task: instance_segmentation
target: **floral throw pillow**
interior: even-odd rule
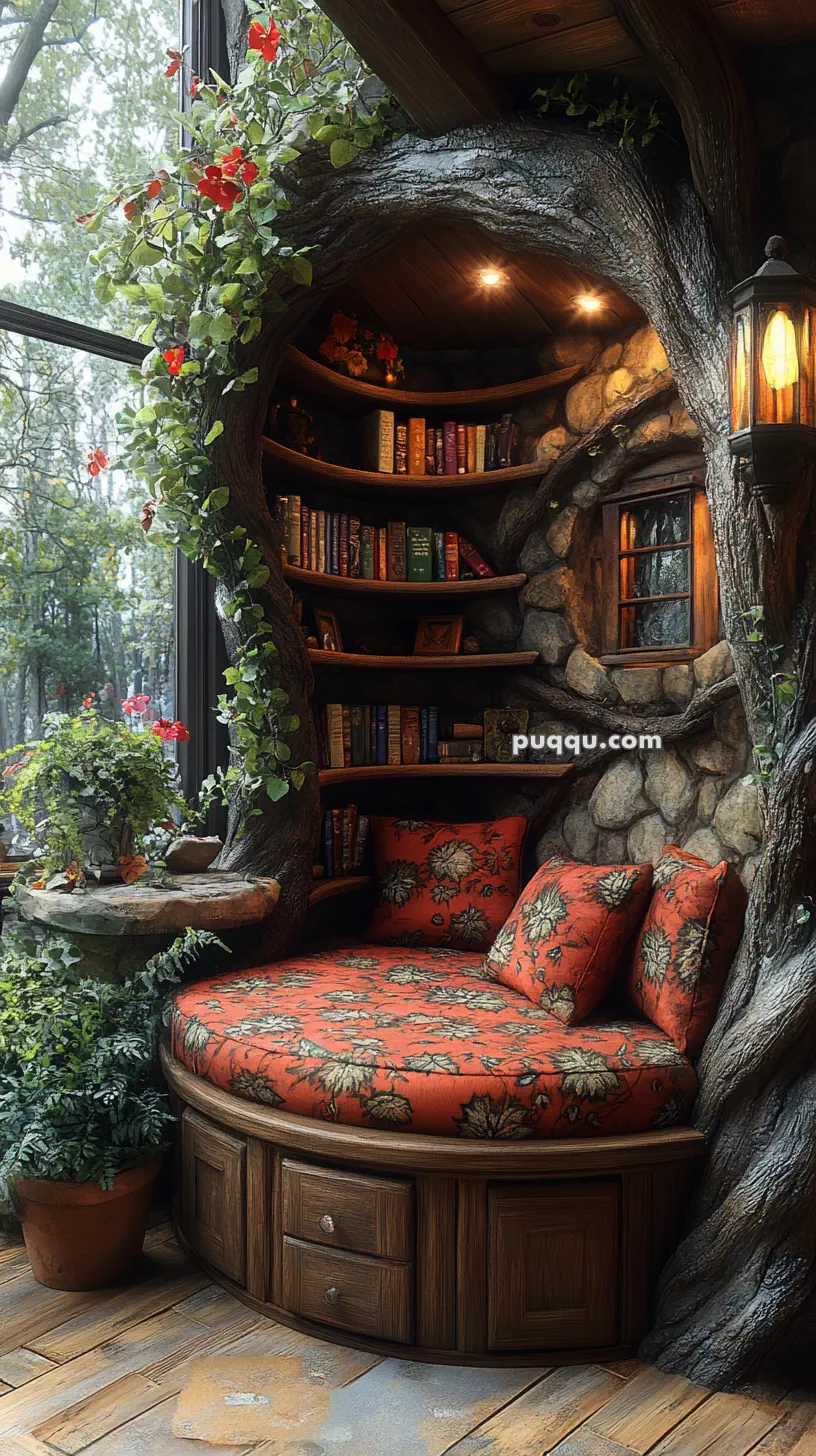
[[[714,866],[672,845],[667,845],[654,870],[654,892],[637,941],[627,983],[629,996],[635,1008],[671,1037],[678,1049],[693,1059],[699,1055],[715,1018],[731,961],[741,938],[748,895],[735,871],[724,861]]]
[[[499,981],[520,991],[566,1026],[579,1023],[591,1013],[610,985],[620,955],[635,930],[646,903],[652,880],[652,865],[588,866],[555,858],[545,863],[524,889],[506,923],[499,932],[487,956],[486,967]]]
[[[373,817],[371,823],[379,901],[366,935],[367,940],[382,944],[442,946],[471,951],[485,951],[513,906],[519,891],[521,853],[527,826],[525,817],[510,817],[486,823],[456,824],[419,820]]]

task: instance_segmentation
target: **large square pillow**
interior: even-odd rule
[[[651,864],[596,866],[553,859],[541,866],[519,897],[507,921],[495,939],[486,959],[487,968],[499,981],[518,990],[565,1025],[576,1025],[590,1014],[610,986],[620,954],[635,931],[646,904],[652,880]]]
[[[628,994],[635,1008],[671,1037],[678,1049],[693,1059],[699,1055],[715,1018],[731,961],[741,938],[748,895],[735,871],[724,860],[715,866],[672,845],[667,845],[654,870],[654,892],[637,941],[627,981]]]
[[[527,826],[525,817],[515,816],[484,823],[457,824],[374,816],[371,821],[378,901],[366,938],[375,943],[449,947],[471,951],[485,951],[512,908],[519,891],[521,853]]]

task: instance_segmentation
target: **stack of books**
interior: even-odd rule
[[[283,525],[285,562],[289,564],[324,574],[364,579],[418,582],[456,580],[466,577],[491,578],[496,574],[469,540],[457,532],[438,530],[431,526],[406,526],[405,522],[393,521],[384,526],[368,525],[346,514],[311,509],[303,505],[299,495],[278,496],[278,508]]]
[[[364,865],[366,852],[369,843],[370,825],[369,815],[359,814],[357,804],[350,804],[341,808],[325,809],[323,817],[320,856],[326,879],[359,873]]]
[[[397,424],[392,410],[376,410],[363,419],[363,468],[375,472],[417,475],[463,475],[505,468],[515,463],[518,449],[519,428],[509,413],[502,415],[499,421],[489,424],[476,424],[447,421],[438,426],[431,425],[423,418],[411,418],[406,422]]]
[[[479,723],[452,722],[449,735],[439,738],[439,708],[432,706],[423,708],[399,705],[326,704],[317,714],[317,730],[321,768],[403,765],[443,762],[454,760],[481,762],[483,757],[483,726]]]

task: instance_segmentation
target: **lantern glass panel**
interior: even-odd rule
[[[800,373],[796,324],[792,306],[786,302],[762,303],[759,310],[758,338],[756,422],[766,424],[789,424],[795,422]]]
[[[800,354],[801,377],[800,382],[800,423],[810,427],[816,427],[816,306],[804,306],[803,315]]]
[[[746,308],[736,315],[734,325],[731,366],[732,376],[731,407],[731,431],[735,432],[748,428],[751,422],[750,417],[751,338],[751,310]]]

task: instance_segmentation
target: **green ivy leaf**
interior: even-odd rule
[[[352,161],[357,154],[359,149],[353,142],[345,138],[339,138],[331,142],[330,151],[330,160],[333,167],[338,169]]]
[[[212,426],[205,438],[204,445],[207,446],[211,444],[223,434],[224,430],[224,423],[218,419]],[[211,501],[213,496],[219,492],[213,492],[209,498]],[[229,492],[227,488],[226,495],[228,500],[229,496]],[[224,504],[227,504],[225,499]]]

